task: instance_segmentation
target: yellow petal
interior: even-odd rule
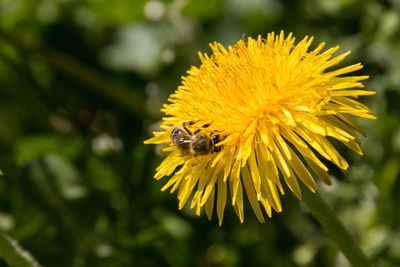
[[[258,203],[257,196],[255,192],[253,182],[252,184],[252,179],[247,166],[241,169],[241,171],[243,180],[243,184],[245,188],[246,193],[252,208],[257,218],[260,222],[264,222],[264,218],[262,214],[262,212]]]

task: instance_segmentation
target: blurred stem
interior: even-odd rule
[[[373,266],[369,259],[365,255],[351,235],[336,215],[332,208],[325,202],[318,192],[314,193],[310,192],[303,184],[302,187],[303,200],[309,209],[313,216],[317,219],[324,229],[328,234],[337,244],[342,252],[353,266]]]
[[[83,235],[78,219],[68,205],[54,179],[54,178],[49,169],[48,163],[46,160],[45,156],[38,159],[38,163],[43,175],[43,183],[39,185],[42,191],[49,201],[49,204],[57,211],[61,218],[61,221],[65,223],[66,228],[70,230],[70,232],[75,238],[83,240]]]
[[[8,236],[1,232],[0,233],[0,258],[3,258],[9,266],[13,267],[17,267],[40,266],[30,253],[21,248],[19,244],[14,240]]]

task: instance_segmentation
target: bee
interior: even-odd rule
[[[186,126],[194,124],[196,122],[186,122],[181,126],[176,126],[171,129],[170,136],[172,143],[184,154],[190,154],[196,157],[200,155],[205,155],[216,152],[220,152],[223,146],[214,146],[221,141],[225,138],[218,134],[214,134],[215,131],[211,132],[210,135],[204,133],[200,133],[201,129],[199,128],[192,133]],[[210,124],[206,124],[201,127],[205,128],[210,126]]]

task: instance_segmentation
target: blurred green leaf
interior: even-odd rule
[[[137,0],[133,1],[117,0],[109,1],[111,0],[85,0],[87,8],[91,11],[98,20],[102,22],[106,22],[111,25],[118,24],[129,21],[143,19],[144,16],[143,11],[144,6],[147,1],[145,0]]]
[[[53,136],[30,136],[20,140],[16,145],[15,152],[16,160],[19,164],[23,164],[30,160],[38,158],[46,154],[53,153],[63,155],[68,158],[76,158],[79,154],[83,148],[84,144],[82,140],[78,138],[73,139],[71,138],[64,138]]]
[[[86,176],[91,186],[95,189],[111,193],[120,190],[120,188],[117,182],[117,176],[110,164],[109,164],[100,158],[94,157],[88,157],[87,175]]]
[[[224,5],[223,6],[223,1],[218,0],[214,1],[200,0],[188,0],[182,11],[187,16],[201,20],[214,19],[218,18],[218,16],[220,16],[223,11]]]
[[[10,237],[1,232],[0,233],[0,257],[4,258],[7,263],[12,267],[31,267],[40,266],[30,253],[25,250],[19,245],[17,241],[14,240]]]
[[[56,184],[64,198],[69,199],[76,199],[86,196],[87,190],[81,183],[81,179],[77,169],[70,162],[63,158],[57,155],[53,154],[48,154],[43,157],[44,165],[45,163],[46,167],[49,175],[53,177]]]

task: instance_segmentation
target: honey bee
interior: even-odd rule
[[[200,133],[201,129],[199,128],[192,133],[186,126],[194,124],[196,122],[186,122],[181,126],[177,126],[173,127],[170,133],[170,137],[173,144],[184,154],[190,154],[194,156],[205,155],[212,153],[221,151],[222,146],[214,146],[223,140],[222,136],[218,134],[214,134],[215,130],[208,135],[204,133]],[[204,128],[210,126],[210,124],[206,124],[201,127]]]

